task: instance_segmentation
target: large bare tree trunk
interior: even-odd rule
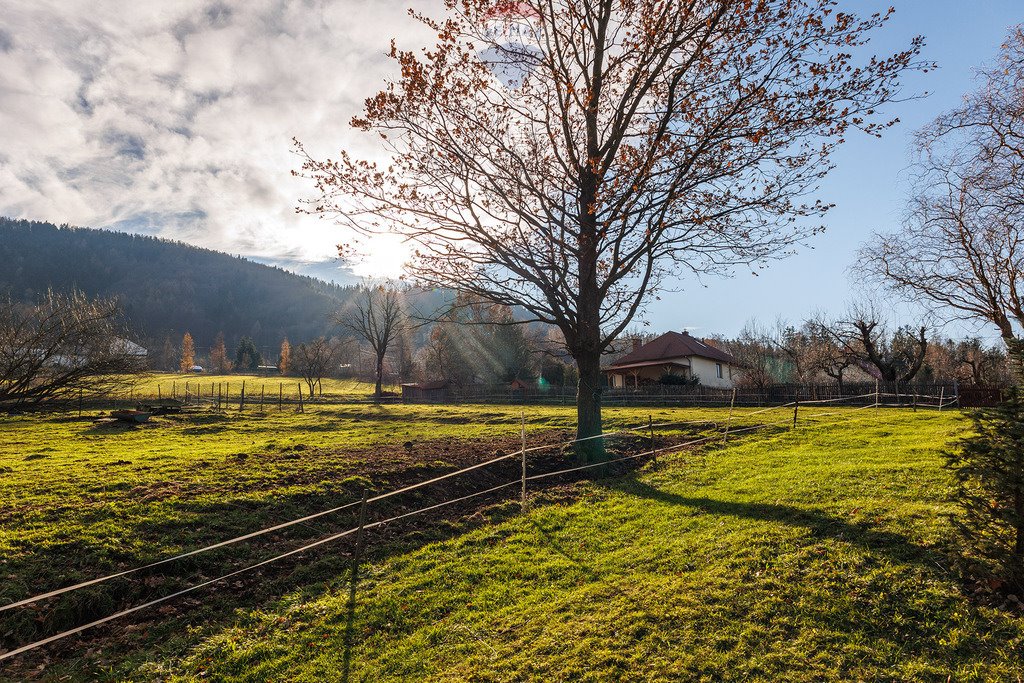
[[[602,433],[602,419],[601,404],[602,382],[600,366],[601,352],[580,353],[577,358],[579,377],[577,397],[577,439],[589,439],[578,444],[577,451],[581,459],[591,463],[600,459],[604,456],[603,439],[594,438]]]
[[[376,361],[376,378],[375,393],[374,395],[376,399],[380,399],[382,395],[382,386],[383,364],[384,359],[382,354],[378,354]]]

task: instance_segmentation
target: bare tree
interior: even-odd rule
[[[402,304],[403,294],[392,286],[378,285],[363,288],[350,306],[336,314],[335,322],[369,345],[374,355],[375,365],[375,397],[379,399],[382,394],[382,385],[384,370],[384,361],[389,349],[399,336],[406,323],[406,318]]]
[[[769,331],[755,320],[748,320],[735,340],[722,340],[723,347],[738,360],[742,368],[738,381],[739,386],[761,390],[780,383],[782,380],[783,366],[776,346]]]
[[[842,393],[845,379],[850,371],[856,367],[856,355],[845,340],[837,337],[832,331],[838,326],[821,315],[819,315],[805,323],[804,327],[811,343],[811,363],[814,368],[836,382],[838,389]]]
[[[292,370],[300,375],[307,384],[311,398],[318,393],[322,395],[322,378],[331,374],[338,366],[342,349],[342,345],[336,340],[321,336],[307,343],[303,343],[294,349],[292,361]]]
[[[835,0],[522,0],[446,0],[444,18],[418,17],[439,36],[436,46],[424,52],[390,51],[401,70],[400,78],[366,101],[366,111],[352,125],[378,135],[388,160],[380,164],[354,159],[343,150],[336,159],[317,160],[297,143],[303,162],[301,174],[312,179],[320,196],[308,203],[309,211],[335,218],[363,235],[395,231],[417,247],[412,272],[422,284],[463,290],[497,303],[520,307],[537,320],[559,327],[579,371],[578,436],[601,434],[601,356],[667,279],[685,272],[720,272],[781,257],[820,228],[815,223],[829,205],[807,199],[830,168],[831,153],[854,128],[876,135],[895,121],[880,118],[879,107],[898,98],[900,76],[914,63],[923,41],[916,37],[906,51],[857,64],[850,51],[886,22],[888,14],[863,18],[837,10]]]
[[[835,321],[831,324],[819,323],[822,333],[830,336],[833,342],[861,368],[866,370],[872,368],[876,377],[886,382],[897,385],[908,383],[918,374],[928,351],[927,327],[921,326],[915,328],[908,325],[892,325],[879,314],[874,304],[852,305],[845,319]]]
[[[898,291],[935,306],[939,312],[951,318],[967,318],[995,324],[1007,346],[1016,382],[1024,381],[1024,340],[1019,339],[1024,322],[1024,93],[1024,27],[1016,27],[1006,41],[996,64],[980,73],[981,88],[966,97],[962,105],[940,117],[918,134],[917,183],[903,227],[894,234],[878,236],[862,249],[862,260],[867,270]]]
[[[13,410],[82,395],[93,398],[104,395],[129,380],[132,375],[144,370],[145,358],[132,353],[129,344],[121,337],[124,333],[117,321],[118,308],[113,300],[89,300],[81,293],[61,294],[50,292],[37,304],[21,304],[8,299],[0,303],[0,409]]]

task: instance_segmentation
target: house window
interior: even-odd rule
[[[716,363],[716,372],[717,378],[723,378],[723,367],[721,363]]]

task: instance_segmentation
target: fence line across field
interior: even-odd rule
[[[653,431],[650,450],[610,460],[527,476],[525,465],[521,477],[484,490],[431,505],[336,533],[223,575],[146,602],[1,654],[0,661],[8,659],[206,587],[340,539],[364,529],[376,528],[396,521],[512,487],[527,482],[569,474],[690,447],[717,439],[719,435],[715,434],[658,448],[653,448]],[[352,507],[382,500],[503,461],[518,457],[525,459],[527,453],[544,447],[526,448],[421,482],[369,498],[364,495],[363,499],[198,549],[138,567],[52,591],[0,607],[0,611],[16,608],[134,573],[243,541]],[[728,430],[726,434],[737,434],[790,424],[788,419],[783,421],[740,427]],[[608,437],[615,433],[562,442],[553,446],[568,446],[595,438]],[[828,415],[847,414],[878,406],[878,403],[845,411],[839,411]],[[646,425],[621,431],[632,433],[657,426],[650,422]],[[817,420],[815,426],[826,424]]]
[[[350,503],[250,532],[245,535],[179,554],[136,567],[121,571],[0,606],[0,612],[37,602],[121,578],[134,573],[250,540],[299,524],[342,511],[360,504],[358,500]],[[617,435],[634,434],[654,428],[688,425],[707,425],[717,428],[723,427],[722,423],[708,420],[692,420],[675,422],[652,423],[638,427],[631,427],[577,439],[528,447],[517,451],[387,492],[369,499],[369,503],[377,502],[485,467],[528,454],[551,450],[595,439],[613,437]],[[785,422],[729,429],[729,434],[736,434],[777,425]],[[772,410],[791,407],[795,403],[787,403],[773,408],[739,415],[739,417],[749,417],[766,413]],[[688,444],[710,440],[712,435],[694,441],[667,447],[668,450]],[[568,470],[572,471],[609,464],[618,461],[602,461],[601,463]],[[842,411],[826,414],[805,416],[811,418],[842,414]],[[542,476],[553,476],[564,472],[552,472]],[[873,404],[855,410],[877,407]],[[638,456],[630,456],[624,460],[632,460]]]

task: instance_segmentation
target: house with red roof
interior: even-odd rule
[[[612,388],[631,387],[658,381],[667,374],[674,375],[684,379],[698,378],[701,385],[719,388],[732,388],[741,371],[739,362],[730,354],[691,335],[687,331],[679,332],[670,331],[645,344],[639,346],[604,369]]]

